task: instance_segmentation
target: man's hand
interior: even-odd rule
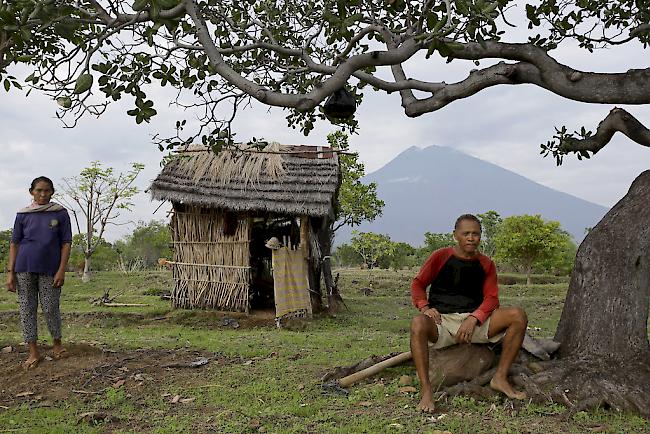
[[[7,272],[6,275],[7,275],[6,284],[8,291],[12,292],[16,292],[16,286],[15,273],[13,272]]]
[[[441,315],[435,308],[431,308],[427,306],[425,306],[420,310],[422,314],[426,315],[434,320],[436,324],[441,324]]]
[[[470,343],[475,329],[478,322],[478,319],[475,317],[470,315],[463,321],[457,332],[455,336],[455,340],[459,343]]]
[[[63,286],[65,279],[65,271],[58,271],[55,275],[53,281],[53,287],[58,288],[62,286]]]

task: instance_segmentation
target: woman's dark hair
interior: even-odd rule
[[[459,225],[461,221],[466,220],[472,221],[476,222],[479,226],[479,227],[482,232],[482,226],[480,221],[475,215],[471,214],[464,214],[460,216],[459,216],[456,221],[454,226],[454,230],[457,230]]]
[[[53,192],[55,191],[54,186],[52,180],[47,177],[43,176],[39,176],[32,181],[30,189],[29,188],[30,193],[33,191],[36,186],[36,184],[40,182],[44,182],[48,183]]]

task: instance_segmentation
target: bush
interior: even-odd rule
[[[526,285],[526,276],[522,274],[508,273],[498,273],[498,283],[501,285]],[[531,275],[531,284],[548,284],[567,283],[570,277],[566,276],[557,276],[545,274],[540,275]]]

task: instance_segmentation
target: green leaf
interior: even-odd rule
[[[93,80],[93,76],[90,74],[81,74],[77,79],[75,83],[75,88],[73,92],[75,94],[80,94],[85,92],[89,90],[92,86]]]
[[[56,102],[62,107],[66,109],[71,107],[72,103],[71,98],[67,97],[60,97],[56,99]]]
[[[148,4],[149,4],[149,0],[135,0],[132,6],[132,9],[135,11],[141,11],[147,8]]]
[[[35,56],[29,55],[22,55],[16,57],[16,61],[21,62],[27,62],[31,61],[34,57]]]
[[[498,1],[497,3],[496,1],[492,3],[483,8],[482,12],[485,14],[489,14],[494,11],[495,11],[498,6]]]

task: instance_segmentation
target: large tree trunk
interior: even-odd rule
[[[90,281],[91,279],[91,256],[87,255],[85,255],[84,262],[84,268],[82,278],[82,282],[86,283]]]
[[[650,346],[648,340],[648,314],[650,299],[650,171],[646,171],[635,180],[626,196],[612,208],[596,227],[591,230],[579,248],[565,304],[555,337],[562,345],[560,350],[563,357],[585,355],[626,360],[642,359],[650,363]]]
[[[564,402],[574,411],[589,407],[600,406],[635,412],[650,417],[650,345],[648,341],[648,314],[650,299],[650,171],[645,171],[633,183],[627,195],[617,203],[587,236],[579,248],[564,307],[555,337],[560,344],[560,358],[549,365],[548,370],[520,382],[530,391]]]

